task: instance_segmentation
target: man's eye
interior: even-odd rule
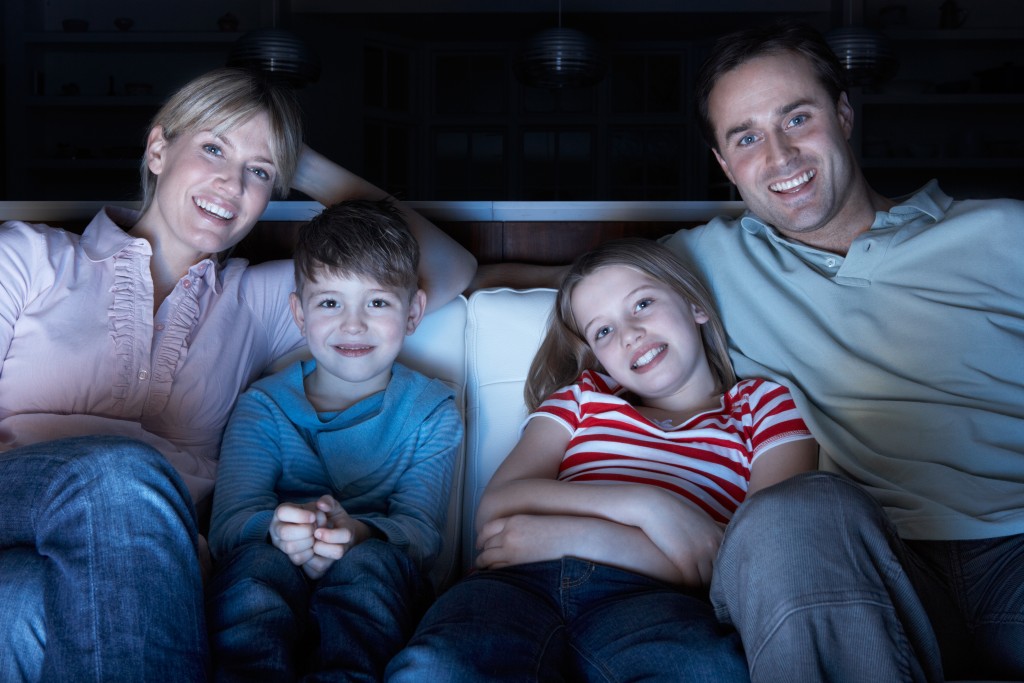
[[[792,127],[800,125],[806,121],[807,117],[806,115],[798,115],[789,120],[789,127]]]
[[[741,146],[746,146],[752,144],[756,140],[755,136],[751,135],[746,135],[739,138],[738,143]]]

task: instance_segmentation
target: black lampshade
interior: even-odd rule
[[[880,83],[890,79],[897,71],[899,64],[886,37],[879,32],[869,28],[857,26],[846,26],[834,29],[825,34],[825,39],[847,71],[849,82],[853,85],[866,85]]]
[[[274,28],[264,28],[250,31],[242,35],[234,44],[227,60],[227,65],[255,69],[273,77],[280,78],[297,87],[317,81],[320,74],[320,60],[314,51],[299,37],[287,30]]]
[[[599,48],[591,38],[577,30],[559,27],[541,31],[531,38],[522,51],[515,67],[516,76],[523,84],[535,87],[553,89],[591,86],[601,82],[607,67]]]

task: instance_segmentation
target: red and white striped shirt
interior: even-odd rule
[[[787,442],[812,438],[786,387],[762,379],[742,380],[722,396],[720,408],[697,414],[680,425],[666,429],[640,414],[636,408],[618,395],[624,390],[610,377],[589,370],[583,372],[575,384],[556,391],[528,419],[541,415],[556,420],[569,430],[571,438],[559,469],[559,481],[612,483],[617,482],[642,483],[660,486],[697,504],[717,521],[727,522],[746,496],[752,463],[767,450]]]

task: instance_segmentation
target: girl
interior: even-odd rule
[[[725,335],[703,287],[662,246],[644,239],[611,242],[579,258],[562,282],[547,333],[530,370],[524,396],[531,413],[515,448],[495,473],[481,499],[477,519],[480,570],[442,595],[390,670],[396,680],[447,680],[746,680],[746,666],[737,637],[717,625],[706,592],[725,525],[746,496],[817,464],[816,446],[785,388],[763,380],[736,381],[726,350]]]

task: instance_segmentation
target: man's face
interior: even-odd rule
[[[795,52],[753,58],[722,76],[712,90],[709,101],[709,113],[715,129],[716,157],[728,178],[734,183],[748,208],[785,235],[805,242],[825,243],[845,230],[836,217],[848,210],[853,184],[858,172],[848,140],[852,130],[853,114],[845,93],[835,103],[818,81],[808,60]]]

